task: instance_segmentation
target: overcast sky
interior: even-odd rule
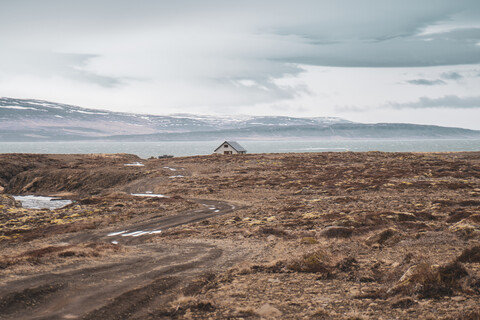
[[[228,0],[41,0],[0,0],[0,96],[40,99],[108,110],[162,114],[183,113],[312,116],[335,116],[361,122],[403,122],[452,126],[480,129],[480,0],[298,0],[294,1]]]

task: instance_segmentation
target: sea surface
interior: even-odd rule
[[[370,151],[403,152],[441,152],[464,151],[480,151],[480,139],[469,139],[433,140],[338,140],[316,141],[237,141],[247,149],[248,153],[278,153],[321,152]],[[0,153],[36,153],[71,154],[100,153],[124,153],[135,154],[142,158],[155,157],[166,154],[176,156],[209,155],[224,141],[163,141],[161,142],[0,142]]]

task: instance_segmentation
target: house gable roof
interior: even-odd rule
[[[234,149],[238,152],[246,152],[247,150],[241,146],[238,142],[234,141],[224,141],[219,147],[214,150],[215,153],[218,149],[219,149],[226,143],[228,144]]]

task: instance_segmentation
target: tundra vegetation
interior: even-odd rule
[[[303,319],[480,319],[480,153],[418,153],[345,152],[341,153],[253,154],[239,156],[201,156],[144,160],[132,155],[41,155],[5,154],[0,157],[0,318],[32,317],[36,314],[91,319],[193,319]],[[166,226],[162,232],[134,237],[107,237],[112,233],[155,221],[175,221],[184,213],[191,218],[197,212],[211,212],[210,216]],[[74,201],[71,205],[55,210],[22,208],[10,195],[31,194],[65,197]],[[81,298],[82,308],[63,314],[50,307],[74,294]],[[94,303],[81,288],[102,288],[104,300],[100,298]],[[109,279],[101,270],[116,270],[123,280]],[[147,192],[167,197],[136,197],[131,194]],[[62,281],[52,276],[63,272],[71,277]],[[82,279],[78,274],[89,271],[90,276]],[[136,162],[144,166],[124,166]]]

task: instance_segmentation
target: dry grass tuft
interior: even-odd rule
[[[208,301],[202,300],[193,296],[179,295],[176,299],[169,303],[167,308],[157,312],[156,316],[166,316],[170,318],[176,318],[180,317],[188,312],[208,313],[216,310],[216,308],[212,302]]]
[[[238,308],[234,310],[234,317],[231,318],[244,318],[251,319],[260,318],[260,317],[253,308],[249,307],[247,308]]]
[[[322,236],[329,238],[348,238],[352,236],[353,232],[352,228],[337,226],[329,226],[331,227],[326,227],[321,233]]]
[[[358,310],[354,310],[349,312],[348,312],[343,319],[348,320],[362,320],[366,319]]]
[[[457,261],[465,263],[480,263],[480,246],[474,246],[474,247],[466,249],[465,249],[457,259]]]
[[[301,243],[304,244],[316,244],[319,242],[313,237],[305,237],[301,239]]]
[[[347,257],[337,263],[336,268],[343,272],[348,272],[358,269],[359,265],[358,266],[358,261],[353,257]]]
[[[312,318],[312,319],[325,320],[331,319],[332,317],[330,313],[324,309],[323,308],[319,308],[313,313]]]
[[[463,313],[456,318],[458,320],[480,320],[480,310],[475,310],[477,311],[466,312],[468,313]]]
[[[262,234],[269,235],[274,235],[278,237],[284,237],[288,235],[288,234],[285,230],[275,227],[263,227],[258,231]]]
[[[331,269],[330,265],[331,259],[330,255],[323,250],[320,249],[313,252],[307,253],[300,257],[294,260],[287,264],[287,268],[293,271],[299,272],[316,273],[323,273],[328,274]]]
[[[389,228],[382,231],[381,232],[370,237],[365,241],[366,244],[371,245],[376,244],[383,245],[387,243],[387,241],[398,235],[398,230],[391,228]]]
[[[389,290],[390,293],[400,293],[410,295],[418,295],[419,299],[438,298],[444,296],[451,296],[455,291],[462,290],[462,280],[468,277],[469,275],[463,265],[457,262],[453,262],[443,266],[432,265],[428,263],[423,263],[415,265],[409,268],[401,278],[399,282],[396,286]]]

